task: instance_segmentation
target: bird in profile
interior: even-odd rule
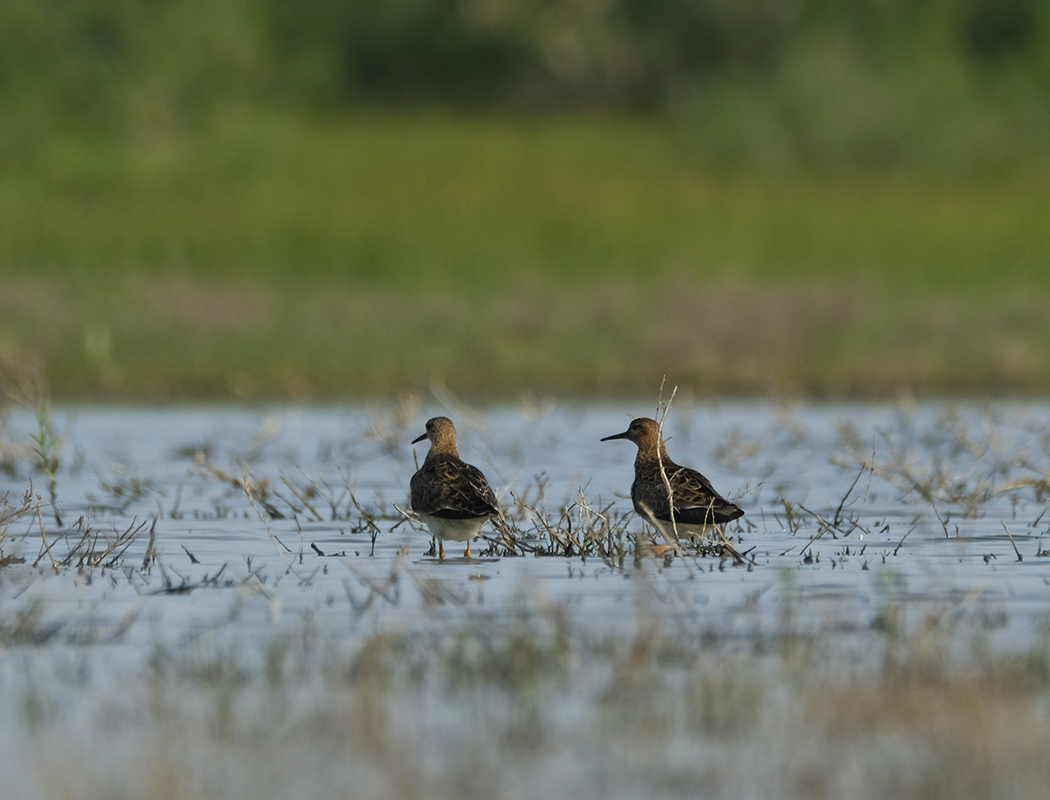
[[[632,502],[636,512],[655,526],[670,543],[683,536],[705,539],[710,528],[722,525],[743,515],[743,510],[720,495],[705,476],[695,470],[678,465],[669,458],[658,422],[648,418],[639,418],[632,421],[626,431],[600,439],[604,441],[626,439],[636,444],[638,449],[635,465],[635,476],[631,489]]]
[[[427,439],[430,443],[430,449],[422,465],[412,477],[410,483],[410,499],[412,509],[419,514],[433,536],[437,539],[440,559],[445,557],[444,540],[467,541],[465,557],[471,558],[470,544],[488,519],[501,515],[498,502],[483,473],[459,457],[455,427],[450,419],[440,416],[427,420],[425,433],[412,441],[413,445]]]

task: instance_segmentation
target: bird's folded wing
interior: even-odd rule
[[[412,486],[412,504],[415,511],[449,519],[467,519],[500,514],[498,503],[483,474],[477,468],[463,462],[444,461],[433,465],[433,469],[422,475]]]

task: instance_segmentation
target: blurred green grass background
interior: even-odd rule
[[[1046,394],[1050,379],[1050,11],[1034,0],[920,0],[914,3],[685,0],[466,2],[309,2],[294,9],[266,0],[229,3],[81,0],[63,5],[13,0],[0,7],[0,373],[8,396],[33,386],[61,399],[358,399],[423,389],[435,382],[493,400],[527,393],[595,396],[654,395],[663,376],[691,393],[844,397],[920,394]]]

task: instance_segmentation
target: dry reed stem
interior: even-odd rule
[[[57,576],[59,573],[58,565],[55,560],[48,542],[46,529],[43,520],[43,516],[38,507],[38,518],[40,534],[43,548],[45,552],[40,554],[33,566],[35,567],[46,552],[51,564],[52,568]]]
[[[667,492],[673,533],[673,541],[665,536],[668,544],[678,556],[683,554],[679,541],[674,504],[673,491],[669,478],[666,473],[662,458],[664,436],[663,435],[663,425],[678,388],[677,384],[673,389],[665,405],[662,400],[666,376],[661,379],[657,408],[658,428],[660,442],[657,451],[657,460],[660,473]],[[652,517],[651,509],[646,508],[646,513]]]

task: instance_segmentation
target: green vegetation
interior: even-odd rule
[[[305,0],[293,9],[275,0],[235,0],[220,6],[202,1],[72,0],[63,3],[8,0],[0,10],[0,105],[17,113],[2,126],[24,143],[60,125],[135,136],[196,128],[231,107],[328,110],[363,104],[448,104],[525,109],[683,109],[698,100],[710,109],[732,109],[736,100],[764,96],[773,101],[763,113],[804,128],[816,109],[838,109],[839,121],[865,122],[868,145],[893,142],[886,130],[910,117],[922,125],[913,131],[927,141],[945,131],[938,125],[983,107],[1015,111],[1016,122],[1044,107],[1034,94],[1049,92],[1050,12],[1040,0],[914,0],[910,3],[740,0],[613,0],[598,4],[565,0],[518,0],[512,3],[448,0]],[[954,132],[959,142],[989,133],[985,130]],[[1008,127],[993,126],[997,132],[1020,133]]]
[[[978,180],[911,178],[716,177],[690,164],[667,124],[627,119],[571,119],[537,124],[490,116],[367,114],[308,125],[287,119],[229,127],[220,133],[163,145],[113,148],[77,142],[54,146],[44,167],[10,171],[0,178],[0,257],[4,276],[0,352],[11,370],[43,370],[54,397],[171,398],[375,396],[445,381],[454,389],[507,397],[524,391],[597,394],[609,391],[651,393],[662,375],[696,392],[802,392],[838,396],[925,392],[1041,392],[1050,389],[1050,234],[1047,171]]]
[[[831,396],[966,392],[1043,393],[1050,390],[1050,182],[1050,11],[1036,0],[831,4],[654,0],[604,3],[310,2],[295,9],[264,0],[221,4],[82,0],[64,5],[13,0],[0,6],[0,361],[7,391],[36,382],[58,399],[315,398],[382,396],[442,380],[457,389],[501,398],[526,392],[651,394],[662,376],[702,393],[802,393]]]

